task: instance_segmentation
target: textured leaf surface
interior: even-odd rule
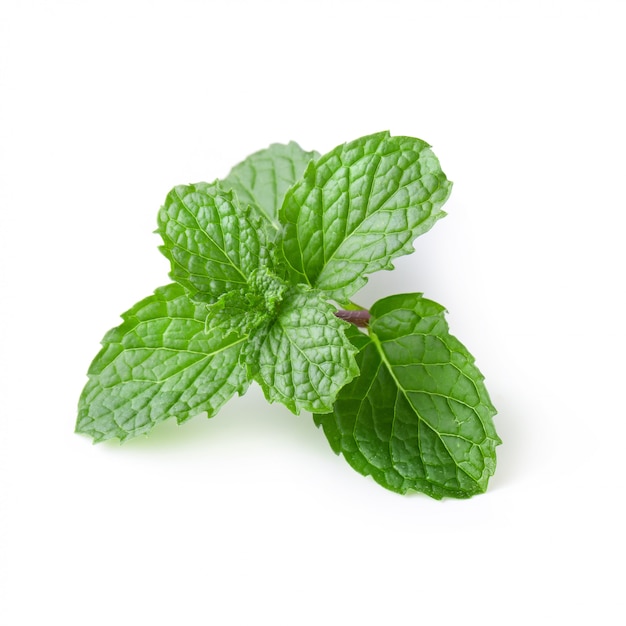
[[[324,291],[337,301],[344,302],[366,282],[366,275],[379,270],[392,268],[391,259],[412,252],[414,239],[432,227],[436,220],[444,215],[441,208],[449,196],[451,185],[441,170],[438,160],[425,142],[411,137],[391,137],[386,131],[339,146],[307,167],[303,179],[287,192],[280,214],[280,220],[285,226],[282,242],[282,252],[291,270],[294,280]]]
[[[222,187],[235,191],[242,206],[249,204],[255,207],[263,213],[275,229],[279,229],[278,212],[281,206],[287,190],[300,179],[308,163],[320,155],[314,151],[310,152],[304,151],[295,141],[288,144],[273,144],[268,148],[257,152],[247,157],[244,161],[233,167],[227,177],[221,181]]]
[[[206,330],[210,334],[216,333],[221,336],[230,331],[240,335],[253,335],[256,329],[272,322],[275,318],[284,296],[289,286],[275,276],[266,268],[261,268],[252,273],[246,289],[228,291],[224,294],[214,303],[207,306]]]
[[[172,284],[156,290],[154,294],[140,302],[123,315],[123,324],[109,331],[102,341],[103,348],[91,364],[88,381],[79,400],[79,412],[76,427],[77,432],[88,434],[98,441],[117,437],[121,440],[148,432],[154,425],[170,417],[182,422],[204,411],[211,417],[236,392],[243,393],[247,387],[246,369],[238,363],[244,339],[231,333],[214,333],[210,338],[205,332],[206,305],[192,302],[180,285]]]
[[[190,291],[192,298],[208,302],[233,289],[245,288],[249,275],[266,261],[267,255],[263,231],[248,212],[239,207],[231,192],[222,190],[217,184],[197,183],[199,184],[175,187],[168,195],[158,217],[159,232],[164,242],[161,250],[171,263],[171,278]]]
[[[281,402],[295,413],[305,410],[315,412],[330,412],[338,391],[359,373],[354,356],[356,350],[344,332],[349,325],[334,315],[335,309],[317,292],[295,288],[284,300],[278,316],[263,337],[259,352],[255,378],[262,387],[268,400]]]
[[[332,414],[315,416],[316,423],[322,426],[332,448],[339,453],[360,473],[371,476],[384,487],[402,493],[411,490],[421,491],[435,498],[449,497],[464,498],[484,491],[496,465],[495,448],[500,442],[491,419],[495,413],[481,375],[467,349],[449,333],[441,306],[414,293],[385,298],[372,306],[369,337],[353,329],[349,334],[359,350],[357,360],[361,374],[339,392]]]

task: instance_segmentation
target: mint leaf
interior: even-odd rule
[[[496,466],[495,448],[500,442],[492,421],[495,411],[473,358],[462,344],[449,333],[441,306],[415,293],[388,297],[376,303],[371,310],[370,337],[352,329],[349,334],[359,351],[357,359],[361,375],[343,388],[339,394],[332,414],[315,416],[315,423],[322,427],[334,451],[342,454],[353,468],[391,490],[401,493],[411,490],[420,491],[438,499],[445,496],[463,498],[485,491]]]
[[[198,183],[194,185],[177,186],[168,195],[158,215],[159,232],[164,242],[161,250],[171,263],[171,278],[186,288],[194,299],[207,302],[211,302],[224,293],[233,289],[246,288],[249,277],[253,271],[268,261],[264,231],[249,212],[241,209],[230,191],[225,191],[217,184]]]
[[[281,402],[296,414],[308,409],[325,433],[334,452],[342,454],[354,468],[395,492],[422,491],[433,497],[467,497],[485,490],[496,465],[495,447],[500,443],[492,421],[495,412],[473,358],[449,332],[441,306],[416,294],[393,296],[377,302],[369,312],[349,299],[378,270],[391,269],[394,258],[412,252],[413,240],[439,220],[452,187],[427,143],[411,137],[392,137],[385,131],[341,145],[324,156],[302,150],[296,143],[274,144],[237,164],[223,181],[174,187],[158,214],[158,228],[175,283],[160,288],[122,315],[123,323],[107,333],[88,373],[89,379],[80,397],[76,432],[88,434],[96,441],[137,436],[172,416],[180,423],[201,412],[211,417],[232,395],[244,393],[251,380],[259,382],[269,402]],[[330,301],[342,304],[339,312]]]
[[[255,365],[253,371],[255,378],[263,389],[267,399],[271,402],[279,401],[297,415],[302,410],[321,412],[330,411],[336,396],[341,388],[359,373],[354,356],[356,350],[344,332],[349,325],[335,316],[335,309],[317,292],[298,286],[285,297],[276,320],[261,333]]]
[[[206,305],[192,302],[180,285],[172,284],[156,290],[153,295],[141,301],[121,316],[125,322],[107,333],[102,342],[103,348],[91,364],[88,381],[80,397],[76,432],[90,435],[96,442],[117,437],[122,440],[148,432],[155,424],[174,416],[180,423],[202,412],[207,412],[210,418],[235,393],[244,394],[248,384],[245,369],[238,363],[245,338],[228,332],[205,334]]]
[[[222,188],[233,190],[236,194],[242,206],[251,205],[264,214],[275,230],[279,230],[281,226],[278,220],[278,212],[282,204],[286,192],[294,183],[300,179],[308,163],[320,155],[314,151],[310,152],[304,151],[295,141],[288,144],[274,144],[249,156],[242,162],[233,167],[227,177],[221,181]]]
[[[391,137],[388,132],[381,132],[341,145],[308,166],[302,179],[287,192],[280,214],[284,229],[281,243],[283,256],[289,265],[293,281],[304,283],[323,291],[338,302],[344,302],[367,281],[366,275],[379,270],[392,268],[391,259],[412,252],[414,239],[431,228],[435,221],[444,215],[441,208],[449,196],[451,185],[441,170],[438,160],[424,141],[408,137]]]

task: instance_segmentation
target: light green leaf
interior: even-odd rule
[[[241,205],[252,205],[265,215],[275,230],[279,230],[281,226],[278,220],[278,212],[282,204],[286,191],[296,182],[300,179],[308,163],[320,155],[314,151],[310,152],[304,151],[295,141],[288,144],[272,144],[269,148],[261,150],[247,157],[244,161],[233,167],[227,177],[220,182],[223,188],[232,190],[236,193]]]
[[[238,361],[246,338],[230,332],[205,334],[206,305],[192,302],[181,285],[171,284],[155,290],[155,294],[143,300],[122,315],[124,322],[107,333],[102,342],[103,348],[91,364],[88,381],[80,398],[76,432],[90,435],[96,441],[118,438],[124,440],[147,432],[158,423],[174,416],[180,423],[202,412],[207,412],[210,418],[235,393],[244,394],[248,384],[245,368]]]
[[[252,272],[267,262],[268,257],[263,230],[251,214],[240,207],[230,191],[225,191],[217,184],[198,183],[193,185],[175,187],[168,195],[158,217],[159,232],[164,242],[161,250],[171,263],[170,277],[188,290],[194,299],[210,303],[228,290],[245,288]]]
[[[356,350],[344,332],[349,325],[334,315],[335,309],[319,293],[303,288],[294,288],[284,299],[277,318],[262,334],[259,344],[257,362],[254,373],[269,402],[280,401],[297,415],[302,410],[321,412],[330,411],[338,391],[359,373],[354,356]]]
[[[361,374],[339,392],[332,414],[315,416],[316,424],[322,426],[332,448],[360,473],[371,476],[386,488],[401,493],[411,490],[423,492],[435,498],[450,497],[463,498],[484,492],[496,466],[495,448],[500,443],[492,419],[495,413],[480,373],[467,349],[449,333],[441,306],[415,293],[384,298],[371,308],[370,337],[355,330],[351,331],[353,342],[359,349],[357,360]]]
[[[367,281],[366,275],[379,270],[392,268],[391,259],[412,252],[414,239],[431,228],[435,221],[444,215],[441,208],[449,196],[451,185],[441,170],[438,160],[425,142],[411,137],[391,137],[388,132],[381,132],[341,145],[308,166],[301,181],[287,192],[280,214],[284,229],[281,245],[283,255],[291,269],[292,279],[322,290],[338,302],[344,302]]]

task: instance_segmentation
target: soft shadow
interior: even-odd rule
[[[531,444],[529,433],[524,427],[524,411],[515,395],[515,391],[511,389],[507,391],[499,380],[500,384],[492,385],[492,400],[498,411],[494,419],[497,432],[503,443],[496,448],[497,462],[496,472],[489,482],[489,491],[496,491],[509,487],[520,480],[522,475],[521,469],[524,465],[524,459],[528,454]]]
[[[258,386],[252,385],[244,396],[231,398],[220,410],[217,415],[209,419],[202,413],[179,425],[175,419],[170,419],[156,426],[146,435],[131,439],[122,444],[123,449],[148,454],[155,452],[188,450],[209,449],[214,446],[232,445],[257,440],[261,446],[264,441],[283,442],[286,447],[298,446],[304,449],[327,454],[329,448],[322,431],[316,428],[310,413],[295,415],[279,404],[269,404]],[[119,441],[106,441],[101,445],[119,450]]]

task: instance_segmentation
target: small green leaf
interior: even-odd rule
[[[252,205],[265,215],[275,230],[279,230],[281,226],[278,220],[278,212],[282,204],[286,191],[296,182],[300,179],[308,163],[320,155],[316,152],[305,152],[295,141],[288,144],[272,144],[269,148],[261,150],[247,157],[244,161],[233,167],[227,177],[220,182],[224,189],[231,189],[236,193],[241,205]]]
[[[96,441],[118,438],[123,440],[148,432],[155,424],[175,416],[179,423],[205,411],[210,418],[235,393],[244,394],[248,384],[245,368],[239,363],[241,350],[246,338],[229,332],[205,334],[206,305],[192,302],[180,285],[172,284],[156,290],[153,295],[141,301],[121,316],[125,322],[107,333],[102,342],[103,347],[90,366],[89,379],[80,397],[76,432],[90,435]]]
[[[189,290],[193,299],[210,303],[228,290],[245,288],[252,272],[267,262],[268,257],[263,230],[248,212],[240,208],[231,191],[225,191],[217,184],[197,183],[199,184],[175,187],[168,195],[158,217],[159,233],[165,243],[160,249],[171,262],[171,278]]]
[[[232,290],[221,295],[215,303],[207,305],[208,314],[206,320],[207,333],[216,333],[233,332],[239,335],[252,335],[256,329],[274,320],[289,286],[280,279],[272,274],[265,266],[252,272],[246,288],[238,290]]]
[[[322,427],[334,451],[342,454],[352,467],[364,475],[369,475],[386,488],[401,493],[411,490],[423,492],[435,498],[450,497],[463,498],[484,492],[496,466],[495,448],[500,443],[492,419],[495,413],[480,373],[467,349],[449,333],[443,307],[416,294],[390,296],[378,302],[371,308],[370,337],[352,329],[350,335],[359,352],[357,359],[361,375],[340,391],[332,414],[315,416],[315,422]]]
[[[281,402],[297,415],[302,410],[320,412],[331,411],[333,403],[339,390],[359,373],[354,356],[356,349],[346,336],[345,332],[349,325],[335,316],[335,309],[317,292],[300,287],[292,290],[284,299],[277,318],[262,334],[258,349],[257,363],[253,371],[269,402]]]
[[[344,302],[367,282],[366,275],[379,270],[392,268],[391,259],[412,252],[414,239],[431,228],[435,221],[444,215],[441,208],[449,196],[451,185],[441,170],[438,160],[425,142],[411,137],[391,137],[388,132],[381,132],[341,145],[308,166],[301,181],[287,192],[280,214],[280,220],[285,225],[281,243],[283,255],[291,269],[292,279],[324,291],[335,301]]]

